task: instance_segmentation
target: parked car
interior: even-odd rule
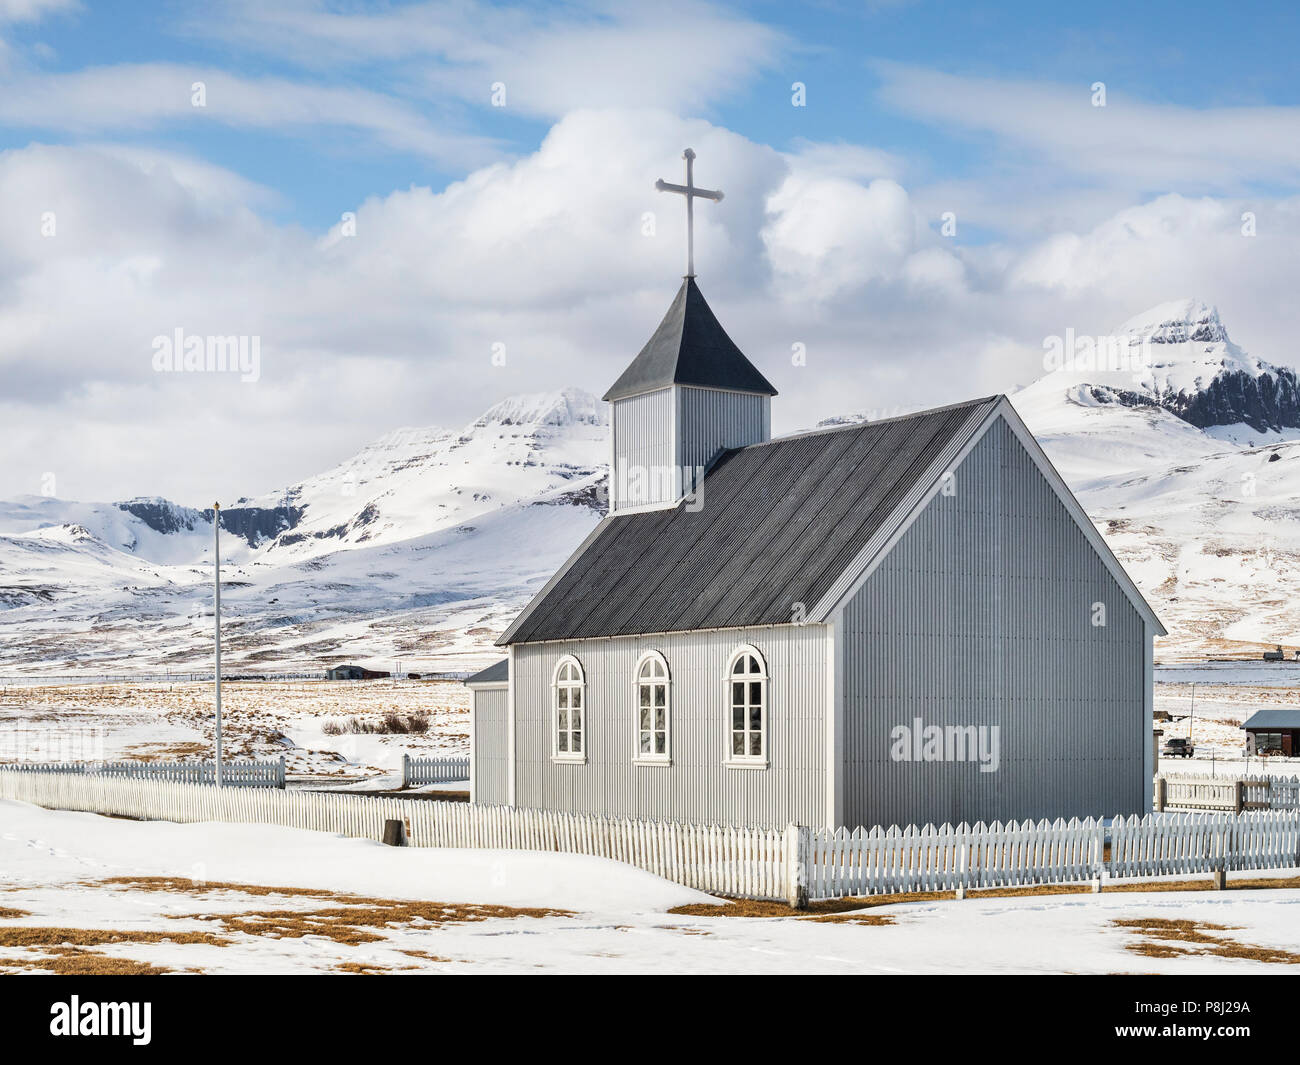
[[[1189,758],[1193,756],[1195,748],[1191,740],[1186,738],[1173,737],[1164,743],[1161,750],[1162,755],[1173,757],[1181,756]]]

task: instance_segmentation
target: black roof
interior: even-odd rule
[[[508,679],[508,659],[501,659],[466,679],[464,683],[468,684],[491,683],[505,683]]]
[[[745,356],[726,333],[708,305],[692,277],[686,277],[669,310],[648,342],[603,398],[610,401],[677,384],[777,395],[776,390]]]
[[[674,507],[609,515],[498,642],[507,643],[791,623],[796,602],[810,612],[929,470],[953,439],[973,431],[999,401],[994,397],[902,417],[793,436],[725,452],[704,478],[701,509],[692,510],[683,502]]]

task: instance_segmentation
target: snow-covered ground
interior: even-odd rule
[[[1300,890],[1292,888],[1214,892],[1122,892],[909,902],[870,907],[867,924],[854,923],[853,913],[759,918],[671,914],[670,908],[712,899],[615,862],[578,856],[516,852],[386,848],[376,843],[272,826],[141,823],[0,802],[0,970],[113,968],[124,972],[130,962],[175,971],[223,973],[376,972],[787,973],[1255,973],[1295,971],[1295,963],[1250,948],[1300,955]],[[1192,921],[1215,943],[1163,939],[1125,922]],[[1166,957],[1130,950],[1144,943]],[[515,908],[565,912],[532,916]]]
[[[1194,758],[1161,758],[1160,771],[1167,774],[1197,774],[1227,776],[1270,774],[1277,776],[1300,776],[1300,758],[1244,757],[1245,734],[1239,726],[1260,709],[1294,709],[1297,705],[1297,689],[1300,685],[1300,667],[1292,663],[1225,663],[1217,662],[1166,666],[1155,669],[1154,710],[1170,715],[1171,720],[1157,720],[1154,726],[1162,731],[1162,742],[1174,737],[1192,738],[1196,752]]]
[[[223,685],[223,734],[225,754],[232,759],[286,757],[286,771],[293,776],[399,779],[402,755],[452,757],[469,754],[469,691],[455,681],[376,680],[340,682],[228,682]],[[0,761],[200,760],[211,757],[214,725],[212,684],[197,683],[0,686]],[[355,722],[377,728],[388,714],[423,723],[428,731],[384,734],[352,731]]]

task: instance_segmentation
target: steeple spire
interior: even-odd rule
[[[693,162],[696,156],[692,148],[686,148],[683,154],[686,164],[686,182],[685,186],[669,183],[659,178],[654,185],[657,190],[676,193],[685,196],[687,208],[687,245],[688,257],[686,278],[695,278],[693,254],[693,200],[698,197],[718,202],[724,198],[721,191],[699,188],[693,184]]]

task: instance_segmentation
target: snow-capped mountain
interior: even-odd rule
[[[1111,350],[1127,355],[1127,365],[1063,365],[1012,396],[1013,403],[1171,631],[1159,653],[1248,653],[1265,646],[1300,644],[1300,396],[1295,371],[1254,357],[1232,341],[1216,309],[1195,299],[1158,305],[1119,327]]]
[[[461,429],[403,429],[386,435],[335,468],[284,489],[222,508],[224,632],[233,669],[312,667],[344,657],[378,664],[401,658],[407,669],[463,667],[491,656],[491,640],[591,529],[604,511],[608,432],[604,406],[584,391],[570,390],[506,399]],[[1215,308],[1189,299],[1162,305],[1130,320],[1110,337],[1060,351],[1059,365],[1011,399],[1171,630],[1161,655],[1300,644],[1300,420],[1295,372],[1250,355],[1232,341]],[[62,672],[205,665],[210,651],[212,511],[146,498],[105,505],[28,497],[0,505],[0,671]],[[845,424],[885,413],[836,416],[822,424]]]
[[[313,666],[342,655],[366,660],[403,658],[437,664],[449,651],[481,648],[589,531],[604,509],[608,433],[603,405],[585,391],[570,390],[507,398],[461,429],[402,429],[387,435],[327,472],[267,495],[222,508],[223,606],[231,662],[237,669],[267,662]],[[0,508],[0,668],[57,671],[203,662],[209,650],[212,513],[153,498],[104,505],[25,496]]]
[[[1159,408],[1214,437],[1240,443],[1300,437],[1300,390],[1294,369],[1279,367],[1249,354],[1231,340],[1216,308],[1195,299],[1165,303],[1127,321],[1109,336],[1053,338],[1045,345],[1050,372],[1019,394],[1018,405],[1023,413],[1042,406],[1044,416],[1059,408],[1062,395],[1075,407],[1117,405],[1132,408]]]

